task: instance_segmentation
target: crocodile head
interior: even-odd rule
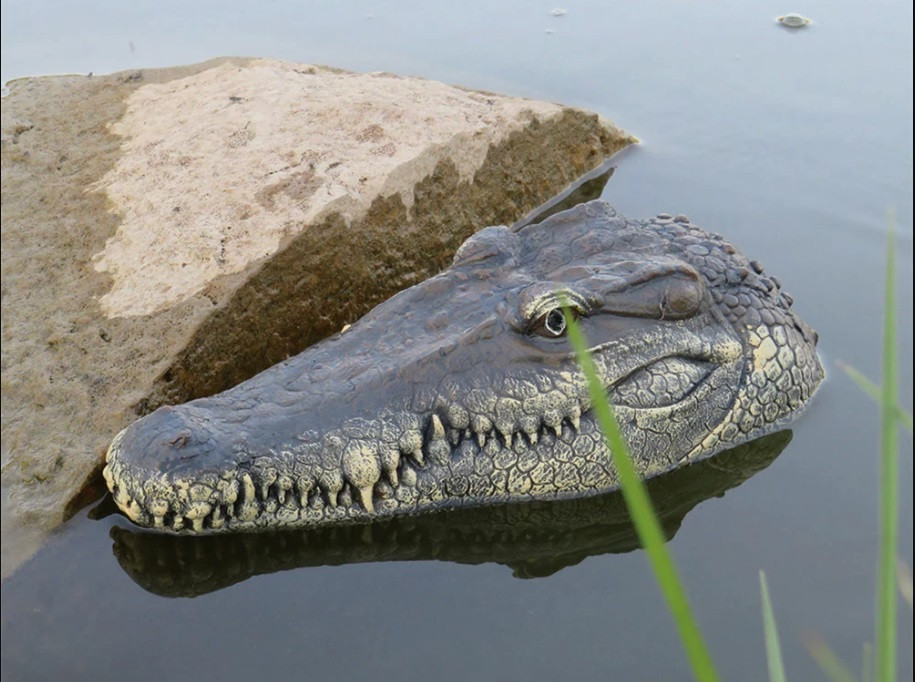
[[[778,429],[806,406],[824,375],[815,353],[816,335],[791,309],[792,300],[777,281],[724,240],[693,225],[683,216],[630,221],[602,202],[590,202],[515,232],[501,226],[482,229],[458,250],[451,268],[379,305],[349,329],[223,393],[175,407],[164,407],[129,426],[110,445],[105,475],[117,504],[136,523],[167,529],[202,532],[341,523],[462,506],[589,495],[618,488],[618,478],[593,416],[587,387],[565,333],[566,315],[575,314],[586,337],[640,474],[648,478]]]

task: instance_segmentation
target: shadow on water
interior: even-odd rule
[[[466,564],[498,563],[510,567],[517,578],[545,577],[594,555],[630,552],[640,545],[619,492],[589,498],[549,502],[518,503],[487,508],[448,511],[419,517],[388,520],[374,524],[255,534],[194,537],[167,535],[114,526],[111,530],[114,554],[124,571],[140,586],[151,593],[171,597],[193,597],[222,589],[254,576],[303,567],[390,561],[440,560]],[[686,514],[704,500],[724,494],[771,464],[791,441],[791,430],[769,435],[648,482],[648,487],[668,540],[676,534]],[[96,510],[100,511],[111,501],[107,498]]]

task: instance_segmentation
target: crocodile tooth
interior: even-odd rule
[[[173,522],[173,526],[174,530],[178,531],[183,529],[185,525],[185,520],[181,515],[176,515]]]
[[[455,429],[449,428],[448,431],[448,439],[453,447],[458,445],[460,441],[461,436],[461,432]]]
[[[294,481],[289,475],[284,474],[279,476],[277,483],[277,498],[280,505],[285,505],[286,500],[289,492],[293,490],[294,486]]]
[[[338,495],[344,486],[343,474],[337,469],[323,470],[319,475],[318,481],[322,489],[327,493],[328,501],[332,507],[336,507],[338,503]]]
[[[569,419],[572,425],[576,431],[580,429],[580,421],[581,411],[579,407],[575,406],[572,409]]]
[[[374,513],[373,500],[372,501],[373,486],[371,485],[358,488],[362,504],[368,513]]]
[[[241,486],[238,479],[234,479],[227,484],[225,491],[223,494],[226,503],[231,506],[237,501]]]
[[[244,488],[244,496],[246,502],[256,496],[256,492],[253,480],[251,476],[248,472],[244,472],[241,482]]]
[[[375,483],[381,479],[381,466],[378,458],[375,453],[375,445],[356,440],[349,443],[344,452],[342,460],[343,472],[347,480],[355,489],[359,490],[360,496],[366,509],[371,512],[371,491]],[[340,502],[345,506],[350,506],[351,500],[345,500],[350,486],[346,486]],[[369,503],[365,503],[365,491],[368,491]]]
[[[467,439],[471,438],[472,434],[472,432],[470,428],[465,428],[463,434],[463,439]]]
[[[270,486],[276,483],[276,471],[273,469],[267,469],[266,471],[262,472],[260,477],[261,481],[261,499],[266,500],[270,493]]]
[[[445,429],[438,415],[433,414],[430,420],[428,431],[428,437],[425,450],[425,454],[434,462],[440,464],[444,464],[450,459],[451,449],[446,439]]]
[[[164,526],[164,516],[154,516],[153,518],[155,527],[159,528],[163,528]]]
[[[214,529],[222,528],[224,526],[225,522],[221,514],[219,507],[214,510],[212,519],[211,524]]]
[[[237,515],[240,520],[245,521],[249,521],[254,520],[259,515],[260,509],[256,496],[256,489],[250,473],[245,472],[242,477],[242,485],[244,489],[244,493],[243,500]]]
[[[484,432],[481,431],[476,433],[476,438],[479,449],[482,450],[486,443],[487,437]]]
[[[311,478],[304,476],[298,478],[297,483],[299,494],[299,501],[301,506],[305,507],[308,502],[309,495],[313,487],[313,482]]]
[[[439,440],[444,440],[445,436],[445,431],[441,420],[438,415],[433,413],[430,422],[430,440],[436,441]]]
[[[557,411],[549,410],[544,415],[543,420],[547,427],[555,433],[556,437],[559,437],[561,433],[561,424],[562,420],[561,416]]]
[[[401,451],[410,456],[422,467],[424,460],[422,450],[422,435],[417,431],[410,430],[401,435],[398,444]]]
[[[192,519],[192,527],[195,532],[200,532],[203,528],[203,519]]]
[[[525,416],[520,419],[520,427],[531,444],[536,444],[538,437],[538,429],[540,425],[540,421],[537,417],[531,416]]]
[[[396,447],[387,446],[382,448],[379,454],[380,456],[382,469],[394,486],[398,486],[398,474],[397,469],[400,464],[400,453]]]

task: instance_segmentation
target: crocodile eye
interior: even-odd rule
[[[567,329],[567,315],[573,316],[573,319],[577,319],[577,313],[572,309],[553,308],[535,320],[531,327],[531,332],[544,337],[551,338],[559,338],[565,336]]]

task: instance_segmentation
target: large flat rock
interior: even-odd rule
[[[329,68],[258,59],[221,59],[194,66],[96,76],[46,77],[14,81],[2,104],[2,394],[3,576],[8,575],[66,515],[83,505],[111,437],[132,420],[162,403],[183,401],[225,389],[352,322],[382,300],[445,267],[458,245],[476,228],[515,221],[634,139],[597,115],[551,103],[520,99],[387,74],[356,74]]]

